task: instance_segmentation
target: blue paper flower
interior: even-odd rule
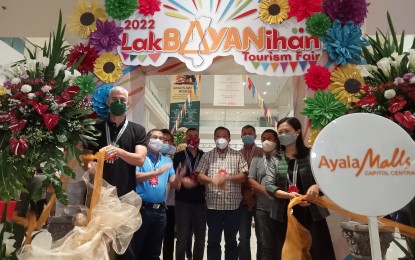
[[[332,26],[327,32],[326,36],[322,37],[322,41],[324,42],[324,48],[328,53],[330,59],[338,64],[345,65],[349,63],[362,64],[361,54],[362,50],[361,44],[366,44],[362,38],[362,34],[360,29],[360,25],[356,26],[352,21],[350,21],[342,26],[339,20],[335,20],[332,25]]]
[[[107,120],[109,117],[110,111],[109,113],[109,108],[106,103],[109,97],[109,92],[113,85],[109,84],[111,85],[105,85],[101,87],[100,87],[94,92],[92,100],[93,106],[94,111],[96,112],[100,120]]]

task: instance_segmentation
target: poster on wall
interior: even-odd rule
[[[214,78],[214,93],[213,106],[244,106],[244,89],[242,77],[239,75],[215,75]]]
[[[302,75],[310,65],[315,64],[321,56],[323,47],[318,37],[309,35],[306,31],[305,20],[298,22],[295,17],[285,20],[280,24],[267,22],[267,11],[269,18],[273,9],[270,5],[266,11],[258,1],[213,1],[163,0],[152,16],[141,14],[137,11],[127,19],[122,22],[123,32],[121,36],[121,45],[116,47],[125,65],[159,66],[163,65],[167,59],[173,57],[179,59],[192,71],[202,71],[207,69],[212,63],[215,57],[232,55],[236,63],[243,65],[248,72],[261,75],[280,76]]]
[[[195,75],[178,75],[172,77],[171,83],[170,106],[170,110],[169,129],[172,129],[175,125],[179,114],[182,113],[180,122],[177,128],[183,127],[190,128],[194,128],[199,129],[200,117],[200,85],[196,93],[194,91],[195,87],[194,86],[196,79]],[[185,112],[183,112],[183,106],[186,106]]]

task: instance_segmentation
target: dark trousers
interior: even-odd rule
[[[215,210],[207,209],[208,240],[207,251],[207,260],[217,260],[221,259],[221,244],[222,232],[224,232],[225,242],[225,260],[238,260],[238,249],[236,237],[238,232],[240,220],[240,213],[239,208],[235,210]]]
[[[166,214],[167,220],[166,229],[163,242],[163,260],[173,260],[174,250],[175,227],[175,206],[169,206],[171,205],[167,206]]]
[[[192,228],[195,236],[193,256],[193,260],[201,260],[203,259],[205,243],[206,227],[206,208],[205,204],[192,204],[176,201],[175,210],[175,215],[177,231],[176,236],[177,236],[176,249],[176,260],[184,260],[189,242],[191,246],[192,236]]]
[[[135,259],[144,260],[151,260],[160,259],[162,244],[165,232],[166,226],[166,212],[164,208],[154,209],[148,206],[142,205],[140,212],[142,219],[142,224],[138,231],[134,233],[133,242],[133,248]]]
[[[248,205],[240,205],[240,213],[239,240],[239,260],[252,260],[250,246],[251,233],[251,229],[252,219],[255,218],[255,223],[257,222],[256,217],[256,208],[252,209],[253,210],[248,210]],[[262,259],[262,241],[258,227],[257,223],[255,226],[255,232],[257,240],[257,250],[256,259]]]
[[[279,222],[275,220],[270,217],[270,212],[259,209],[257,209],[256,214],[256,226],[258,226],[259,232],[262,239],[262,258],[258,258],[258,260],[280,260],[281,258],[282,249],[285,239],[286,231],[287,227],[286,222]]]

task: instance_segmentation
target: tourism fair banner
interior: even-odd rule
[[[170,110],[169,129],[173,129],[177,123],[176,130],[180,127],[193,128],[199,129],[200,115],[200,84],[196,89],[194,84],[197,84],[195,75],[179,75],[177,76],[173,76],[171,82],[170,106]],[[180,121],[176,120],[180,117]]]
[[[202,71],[207,69],[212,63],[215,57],[232,55],[236,63],[244,66],[249,73],[273,76],[291,76],[304,74],[307,68],[317,62],[322,53],[322,44],[318,37],[309,35],[306,31],[305,20],[299,22],[293,17],[280,24],[267,22],[266,17],[271,17],[274,8],[262,10],[258,2],[250,0],[242,1],[230,0],[226,1],[176,0],[161,1],[160,10],[151,15],[146,16],[136,12],[127,19],[122,21],[123,32],[121,36],[121,45],[117,47],[124,65],[161,66],[170,58],[176,58],[185,63],[188,69],[192,71]]]

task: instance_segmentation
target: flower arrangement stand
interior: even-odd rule
[[[353,259],[357,259],[366,260],[372,259],[371,254],[371,249],[369,231],[369,226],[355,221],[348,221],[346,222],[341,222],[340,224],[342,231],[343,237],[345,237],[350,247],[350,251]],[[381,250],[382,260],[386,260],[386,252],[389,247],[393,237],[391,232],[384,230],[380,226],[379,230],[380,244]]]

